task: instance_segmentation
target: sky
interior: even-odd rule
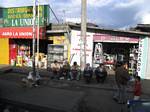
[[[100,27],[113,28],[123,29],[136,26],[138,24],[150,24],[150,8],[149,3],[150,5],[150,0],[87,0],[87,21],[96,24],[98,24]],[[69,21],[72,22],[79,23],[81,19],[80,20],[81,12],[81,0],[39,0],[40,4],[50,4],[50,6],[53,10],[58,18],[61,22],[67,21],[68,23]],[[29,6],[33,5],[33,0],[0,0],[0,6],[5,7],[12,7]],[[56,21],[55,17],[51,14],[51,20],[52,22],[56,22]]]

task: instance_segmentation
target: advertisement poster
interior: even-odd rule
[[[70,61],[71,59],[71,65],[76,61],[79,66],[80,64],[80,46],[81,40],[80,42],[81,38],[80,40],[81,36],[81,32],[80,31],[72,30],[71,35],[71,54],[70,59],[71,57]],[[87,42],[86,40],[86,63],[90,63],[91,66],[92,64],[92,58],[93,44],[93,33],[88,33],[87,31],[86,36],[87,34],[86,38]]]

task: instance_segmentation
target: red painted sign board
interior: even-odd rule
[[[33,37],[33,28],[31,27],[10,27],[8,28],[0,28],[0,38],[11,38],[26,39],[32,39]],[[40,36],[39,35],[40,39],[43,39],[45,36],[45,30],[42,26],[39,30]],[[37,27],[36,29],[36,34],[37,32]]]
[[[114,42],[127,43],[138,43],[139,42],[139,38],[135,37],[128,37],[118,36],[114,36],[106,34],[94,34],[93,37],[94,41],[97,42]]]

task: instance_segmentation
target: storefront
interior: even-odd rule
[[[106,34],[104,34],[98,33],[93,35],[94,47],[94,59],[93,64],[104,63],[109,69],[113,69],[117,62],[121,62],[125,61],[128,62],[131,74],[135,74],[136,73],[136,69],[138,57],[138,51],[139,37],[120,36],[119,35],[115,36],[114,35]],[[100,43],[101,47],[101,48],[98,47]]]
[[[5,41],[5,43],[3,42],[5,46],[1,46],[1,49],[6,49],[6,46],[8,46],[8,50],[5,50],[4,55],[8,55],[7,59],[8,61],[7,63],[5,62],[6,63],[1,62],[0,64],[8,64],[19,66],[32,66],[32,60],[31,62],[32,52],[32,37],[33,39],[32,27],[12,27],[8,28],[0,28],[0,38],[1,42],[3,40],[8,40],[7,44]],[[41,42],[44,38],[45,40],[45,28],[41,27],[39,31],[40,31],[40,40]],[[40,51],[42,51],[43,49],[43,52],[46,48],[44,50],[41,46]]]
[[[149,51],[149,38],[148,33],[139,32],[131,31],[110,30],[90,27],[87,28],[86,39],[86,63],[89,63],[94,67],[98,66],[99,63],[104,63],[107,68],[112,71],[114,67],[117,62],[119,62],[124,61],[128,63],[129,67],[129,73],[132,75],[138,74],[142,78],[146,78],[150,77],[149,73],[146,71],[149,71],[148,66],[149,68],[149,62],[150,58],[148,57]],[[80,43],[81,45],[80,37],[81,33],[80,28],[78,25],[70,25],[72,29],[71,32],[71,50],[70,48],[71,60],[72,60],[71,65],[75,60],[80,66],[80,55],[81,57],[80,50]]]
[[[33,6],[27,6],[23,7],[14,7],[4,8],[0,8],[0,23],[3,23],[1,24],[0,25],[0,34],[0,43],[2,43],[0,47],[0,52],[4,52],[0,54],[0,60],[2,60],[4,61],[0,61],[0,64],[8,64],[20,66],[32,66],[32,60],[31,62],[32,53],[32,49],[33,27],[32,29],[33,23]],[[50,14],[48,5],[40,5],[39,8],[39,21],[37,20],[38,16],[36,13],[36,18],[35,23],[40,26],[39,31],[40,44],[39,48],[40,52],[45,52],[47,48],[45,35],[45,28],[49,23],[49,14]],[[38,29],[36,27],[36,33]],[[6,59],[5,62],[3,59]],[[2,51],[6,50],[5,51],[5,52]]]

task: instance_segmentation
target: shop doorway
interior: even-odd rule
[[[130,74],[134,75],[136,74],[136,70],[138,57],[138,43],[118,43],[102,42],[94,42],[93,57],[93,67],[99,66],[97,65],[100,63],[104,63],[105,65],[108,69],[109,70],[113,70],[118,62],[124,62],[124,61],[128,63],[129,71]],[[96,48],[97,50],[97,45],[100,45],[101,44],[100,50],[101,52],[95,52],[97,51]],[[97,54],[99,53],[99,55]],[[99,61],[100,60],[102,61]]]

